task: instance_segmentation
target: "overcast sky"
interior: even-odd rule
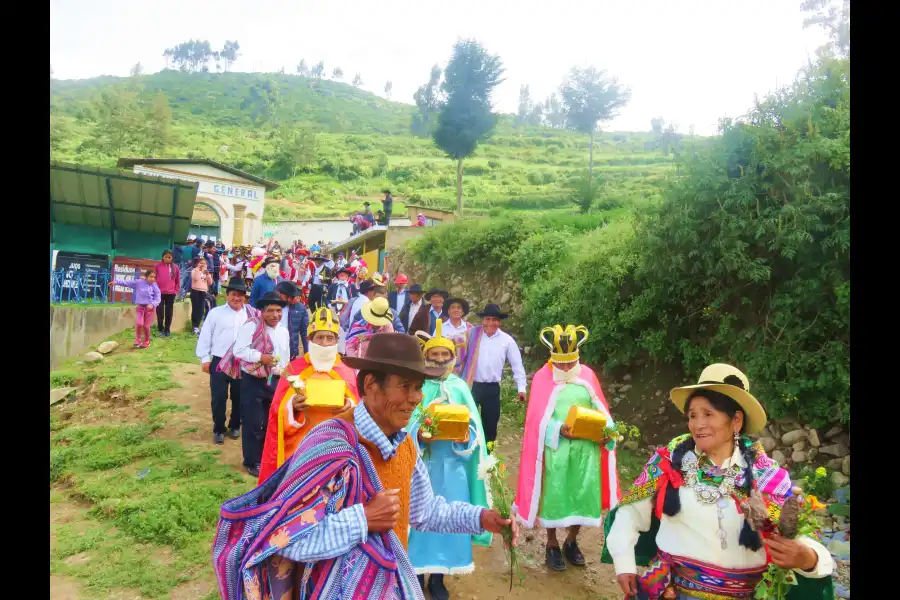
[[[231,70],[293,73],[301,57],[311,64],[324,59],[327,73],[340,65],[347,81],[360,72],[366,89],[382,95],[386,80],[393,81],[392,99],[411,103],[414,90],[427,80],[432,64],[445,65],[457,38],[475,38],[503,60],[506,80],[495,92],[495,107],[502,112],[516,112],[520,84],[530,84],[533,98],[542,99],[555,90],[570,67],[592,65],[609,71],[632,89],[632,101],[604,131],[648,131],[651,117],[660,115],[686,132],[692,124],[697,134],[713,134],[720,116],[741,116],[752,104],[754,98],[790,81],[825,38],[815,29],[803,30],[800,0],[456,0],[452,2],[427,0],[154,0],[151,4],[105,0],[50,0],[50,60],[55,78],[68,79],[110,75],[126,76],[131,66],[140,61],[148,73],[164,68],[163,50],[191,38],[208,40],[217,49],[228,39],[239,41],[242,55]]]

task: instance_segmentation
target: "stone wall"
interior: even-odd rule
[[[831,478],[837,487],[842,487],[849,483],[850,471],[850,434],[841,427],[836,425],[825,430],[803,426],[793,421],[772,422],[760,433],[759,438],[767,453],[780,464],[792,470],[797,470],[807,466],[813,467],[824,466],[832,471]]]
[[[102,342],[110,336],[135,327],[135,306],[50,306],[50,369],[56,368],[66,358],[78,355]],[[190,303],[176,301],[172,325],[172,331],[182,331],[190,317]]]

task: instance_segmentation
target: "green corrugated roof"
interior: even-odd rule
[[[58,223],[106,228],[111,230],[161,234],[171,239],[182,240],[187,236],[198,188],[197,183],[107,169],[50,161],[50,202],[51,224]]]

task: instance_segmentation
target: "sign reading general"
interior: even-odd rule
[[[259,200],[258,191],[237,186],[222,184],[213,184],[213,192],[219,194],[241,198],[245,198],[255,200]]]

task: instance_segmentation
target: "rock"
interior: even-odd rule
[[[828,460],[825,464],[826,468],[833,470],[840,469],[842,468],[843,459],[836,458]]]
[[[841,470],[843,474],[849,477],[850,475],[850,455],[848,455],[842,460]]]
[[[632,387],[630,384],[626,384],[621,387],[619,391],[622,393],[628,392]]]
[[[658,409],[657,413],[660,414],[660,415],[665,413],[666,407],[664,406]]]
[[[765,437],[776,437],[771,432],[768,426],[762,429],[759,433],[760,438]]]
[[[837,598],[846,599],[850,599],[850,592],[844,585],[840,583],[836,583],[834,587],[835,594]]]
[[[831,481],[838,487],[842,487],[848,484],[850,480],[850,478],[842,473],[843,472],[835,471],[831,475]]]
[[[788,432],[782,435],[781,439],[782,443],[788,446],[792,446],[795,443],[801,440],[806,439],[807,435],[805,431],[801,427]]]
[[[811,429],[808,434],[807,438],[811,446],[816,448],[820,446],[821,442],[817,432],[815,429]]]
[[[792,462],[797,463],[801,463],[806,462],[807,458],[806,452],[800,450],[796,450],[792,453],[791,458]]]
[[[807,449],[807,457],[809,461],[813,461],[818,455],[819,451],[819,449],[815,447],[814,447]]]
[[[63,388],[50,389],[50,399],[49,404],[52,405],[59,402],[67,397],[73,392],[77,390],[77,388],[71,387],[63,387]]]
[[[850,490],[848,487],[843,487],[835,490],[833,494],[837,502],[844,503],[848,501]],[[839,517],[842,519],[844,517]],[[838,518],[837,516],[834,518]]]
[[[776,442],[774,438],[768,437],[760,437],[759,441],[767,454],[771,453],[776,447]]]
[[[827,547],[830,553],[836,558],[840,560],[847,560],[850,556],[850,543],[845,541],[832,541]]]
[[[803,439],[792,445],[792,449],[795,451],[805,451],[807,447],[807,440]]]
[[[85,362],[90,363],[94,363],[103,360],[104,355],[97,352],[88,352],[84,357]]]
[[[623,445],[625,449],[632,451],[634,451],[638,449],[638,442],[637,442],[633,440],[627,440],[629,441],[625,441]]]
[[[112,341],[107,341],[102,343],[98,346],[97,351],[98,352],[105,355],[110,353],[116,350],[119,346],[118,342]]]
[[[661,390],[657,390],[655,393],[655,396],[658,397],[662,396],[663,392]]]
[[[780,450],[776,449],[771,454],[771,459],[783,466],[786,458],[784,454]]]
[[[831,428],[826,433],[824,437],[827,439],[831,439],[836,436],[842,434],[843,430],[841,426],[835,426]]]
[[[840,458],[843,458],[849,455],[849,449],[844,445],[840,443],[830,445],[821,447],[819,451],[823,454],[826,454]]]
[[[833,437],[831,441],[836,444],[842,444],[845,446],[850,447],[850,436],[846,433],[842,433],[838,435]]]
[[[631,381],[632,377],[630,374],[627,374],[623,376],[623,381]]]

